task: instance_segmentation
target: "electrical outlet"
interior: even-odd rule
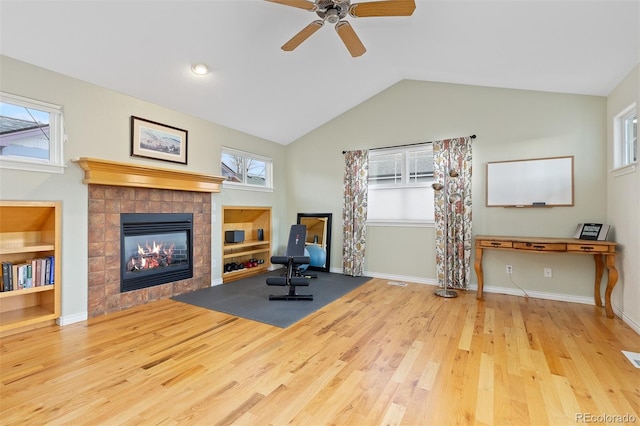
[[[553,276],[552,273],[552,268],[544,268],[544,277],[549,278],[551,278]]]
[[[507,274],[511,274],[513,273],[513,269],[512,265],[506,265],[506,272]]]

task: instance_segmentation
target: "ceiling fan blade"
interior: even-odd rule
[[[313,34],[319,29],[323,26],[324,22],[321,20],[317,20],[312,22],[295,35],[281,47],[282,50],[287,51],[292,51]]]
[[[346,21],[339,21],[335,27],[338,34],[349,51],[352,57],[356,57],[360,56],[366,52],[366,49],[357,35],[350,24]]]
[[[353,17],[373,17],[396,16],[411,16],[416,8],[414,0],[387,0],[383,1],[379,1],[358,3],[352,4],[349,8],[349,14]]]
[[[304,0],[264,0],[271,2],[303,9],[310,11],[316,11],[317,7],[315,3]]]

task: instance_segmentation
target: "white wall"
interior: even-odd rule
[[[67,168],[64,174],[53,174],[0,169],[0,200],[63,200],[62,235],[62,323],[71,322],[87,316],[87,270],[88,256],[87,203],[87,185],[82,183],[83,172],[71,159],[86,157],[175,169],[182,169],[220,176],[220,147],[223,145],[273,157],[276,170],[283,168],[285,155],[283,146],[96,86],[0,55],[0,90],[63,106],[68,141],[65,145],[64,157]],[[131,114],[137,116],[188,130],[188,166],[130,157],[130,135],[129,122]],[[212,270],[212,282],[219,282],[222,276],[220,211],[222,205],[264,205],[273,207],[274,224],[278,229],[279,217],[285,215],[286,180],[284,174],[276,174],[275,183],[280,192],[253,192],[223,189],[222,193],[212,195],[212,215],[216,221],[212,225],[212,256],[217,265]],[[279,235],[274,232],[274,244],[279,244]]]
[[[578,222],[607,222],[606,183],[607,171],[606,98],[599,97],[413,81],[401,81],[288,146],[287,150],[291,193],[288,199],[288,212],[324,211],[334,213],[334,226],[331,267],[341,269],[343,150],[373,148],[477,134],[473,148],[473,234],[571,237]],[[591,256],[523,253],[487,251],[484,257],[485,290],[522,294],[505,273],[505,264],[514,265],[513,281],[532,295],[593,304],[594,263]],[[575,206],[539,209],[489,208],[485,206],[485,167],[487,162],[567,155],[575,156]],[[427,283],[435,283],[434,237],[433,228],[369,227],[365,267],[367,274],[384,277],[394,276]],[[553,278],[543,278],[544,267],[553,267]],[[474,273],[471,282],[478,283]]]
[[[612,296],[612,301],[616,314],[620,316],[640,333],[640,170],[637,164],[624,170],[613,170],[613,125],[615,116],[635,101],[637,110],[640,106],[640,66],[636,66],[632,72],[624,79],[610,95],[607,102],[607,133],[608,149],[607,166],[610,171],[607,176],[607,221],[614,225],[615,239],[619,244],[621,254],[618,261],[618,267],[620,271],[620,278]]]

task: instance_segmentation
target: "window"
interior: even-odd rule
[[[59,106],[11,94],[0,92],[0,167],[5,168],[58,173],[64,173],[63,153],[64,134],[62,108]]]
[[[434,192],[431,186],[433,179],[433,152],[431,143],[426,143],[405,147],[380,150],[373,150],[369,151],[368,223],[396,223],[400,224],[415,223],[432,223],[434,219]]]
[[[273,189],[272,178],[272,159],[228,148],[222,147],[221,168],[222,174],[225,178],[224,184],[249,189]]]
[[[615,118],[614,127],[614,167],[618,168],[630,165],[637,162],[637,113],[635,103],[627,108]]]

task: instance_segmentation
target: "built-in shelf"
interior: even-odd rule
[[[243,231],[246,239],[237,243],[222,243],[224,269],[223,282],[227,283],[242,278],[266,272],[270,266],[271,248],[271,207],[237,206],[222,206],[222,235],[224,240],[225,231]],[[245,263],[253,258],[262,262],[258,266],[229,271],[225,270],[228,263]],[[259,241],[259,230],[261,230],[262,239]]]
[[[83,157],[73,161],[83,169],[85,173],[83,183],[90,184],[151,188],[214,193],[220,192],[222,182],[226,179],[222,177],[211,175],[180,170],[151,167],[137,164],[130,164]]]
[[[54,285],[46,285],[42,286],[14,290],[7,292],[0,292],[0,299],[4,298],[8,298],[18,296],[32,293],[45,292],[49,291],[54,290]]]
[[[60,315],[60,306],[62,282],[61,265],[61,225],[62,203],[58,201],[9,201],[1,200],[0,205],[0,262],[7,263],[10,269],[13,265],[28,264],[37,259],[51,256],[55,259],[54,284],[19,288],[0,292],[0,337],[37,327],[52,324]],[[1,285],[4,285],[5,276],[3,272]]]
[[[16,244],[0,245],[0,255],[5,254],[31,252],[52,251],[55,247],[53,243],[28,243],[23,245]]]

